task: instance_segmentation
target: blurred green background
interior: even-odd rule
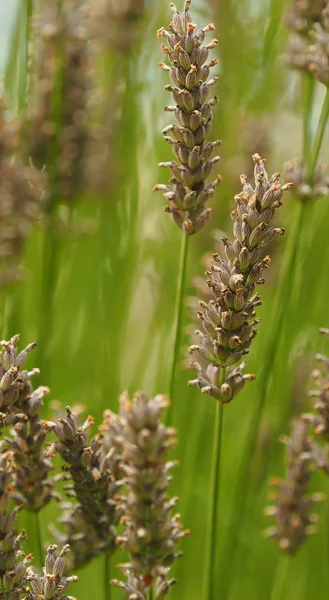
[[[181,234],[162,210],[162,198],[151,193],[154,183],[166,181],[167,173],[157,167],[159,161],[170,160],[170,149],[162,140],[161,131],[170,121],[170,115],[162,110],[167,103],[166,76],[155,64],[163,59],[155,31],[170,22],[171,14],[166,0],[145,2],[145,15],[132,47],[113,50],[108,63],[101,56],[113,90],[120,89],[118,124],[112,150],[116,176],[107,196],[97,200],[85,194],[75,200],[69,227],[65,206],[59,211],[64,227],[56,269],[48,275],[52,299],[48,306],[42,299],[42,275],[44,251],[44,230],[37,223],[31,233],[22,260],[23,278],[0,292],[2,338],[20,331],[22,344],[43,337],[34,361],[42,368],[41,381],[50,386],[52,396],[64,405],[85,404],[98,423],[105,408],[116,409],[119,391],[144,389],[151,394],[164,392],[170,345]],[[221,495],[217,514],[218,554],[216,561],[219,600],[270,599],[280,557],[277,548],[261,534],[271,521],[262,512],[267,503],[268,477],[284,474],[283,449],[277,438],[289,429],[289,418],[310,406],[306,391],[314,351],[326,351],[325,342],[317,334],[319,326],[329,326],[329,255],[328,250],[329,206],[327,197],[306,205],[298,222],[300,207],[297,199],[287,195],[277,218],[287,233],[271,247],[272,264],[262,293],[261,322],[248,359],[248,371],[258,375],[230,405],[225,405]],[[302,109],[299,77],[283,68],[282,58],[288,33],[282,17],[289,2],[282,0],[193,0],[193,21],[203,25],[211,21],[216,22],[216,34],[220,41],[217,92],[221,102],[216,106],[212,139],[223,139],[220,168],[223,182],[212,203],[214,215],[201,233],[191,239],[184,312],[184,337],[174,396],[174,424],[180,435],[176,454],[180,462],[170,491],[180,496],[181,519],[192,535],[182,543],[184,556],[172,570],[179,581],[170,593],[173,600],[198,600],[202,595],[211,451],[215,401],[186,385],[192,374],[186,368],[186,350],[194,327],[188,299],[196,294],[193,282],[204,273],[203,254],[216,250],[215,231],[231,232],[230,213],[234,194],[240,192],[239,173],[253,173],[251,156],[255,151],[266,157],[268,172],[282,171],[284,162],[302,154]],[[319,531],[290,563],[282,600],[302,600],[328,597],[329,549],[328,509],[323,502]],[[20,2],[0,3],[0,64],[8,107],[14,114],[25,107],[18,101],[20,65],[24,59],[25,1]],[[79,583],[70,591],[80,600],[101,597],[102,560],[96,561],[79,574]],[[43,540],[51,540],[46,523],[56,517],[51,507],[42,518]],[[324,92],[318,85],[312,123],[315,128]],[[298,226],[298,244],[294,255],[290,235]],[[27,528],[33,546],[33,524],[25,517],[21,518]],[[322,159],[328,160],[328,136],[323,143]],[[120,590],[112,589],[113,600],[123,597]]]

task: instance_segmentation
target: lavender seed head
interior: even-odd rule
[[[231,214],[233,222],[234,239],[231,243],[226,237],[222,240],[225,248],[226,258],[222,258],[217,254],[213,256],[215,262],[206,273],[208,285],[214,298],[208,302],[201,301],[198,316],[203,330],[195,331],[200,341],[190,347],[189,352],[193,355],[197,354],[202,363],[193,362],[191,366],[198,371],[198,378],[190,381],[190,385],[198,385],[203,393],[207,393],[223,402],[229,402],[242,388],[246,379],[254,379],[253,375],[242,375],[243,364],[236,368],[231,368],[248,353],[251,343],[257,332],[256,307],[261,303],[260,296],[254,292],[257,285],[264,283],[262,275],[264,269],[270,266],[270,256],[263,256],[263,249],[277,235],[282,235],[285,231],[271,224],[276,211],[282,204],[282,194],[294,184],[289,183],[281,186],[279,182],[279,176],[276,172],[270,179],[265,169],[264,160],[257,154],[253,155],[255,184],[254,188],[247,180],[246,174],[240,177],[243,188],[242,192],[235,196],[236,207]],[[226,381],[220,385],[221,370],[228,367]]]
[[[167,106],[165,110],[175,113],[176,122],[163,129],[164,140],[171,145],[177,160],[159,163],[159,167],[169,167],[172,173],[169,185],[159,184],[154,187],[154,191],[161,190],[166,201],[165,211],[170,213],[174,222],[188,235],[198,232],[204,225],[213,210],[204,206],[214,193],[215,189],[222,179],[218,176],[211,182],[207,182],[215,164],[219,161],[219,156],[213,156],[214,149],[220,145],[221,141],[205,142],[211,130],[212,122],[212,108],[218,101],[217,96],[209,99],[210,87],[216,83],[217,77],[209,78],[210,70],[217,65],[217,60],[213,59],[208,62],[209,51],[217,47],[219,40],[213,39],[208,43],[204,44],[206,33],[216,28],[212,23],[201,29],[197,29],[193,23],[189,10],[191,2],[187,1],[183,12],[179,12],[173,4],[170,4],[174,12],[173,19],[167,29],[163,28],[159,29],[157,36],[166,38],[168,45],[162,44],[162,49],[171,64],[159,63],[159,67],[169,74],[171,84],[164,88],[173,94],[174,106]]]
[[[118,506],[122,516],[121,521],[124,527],[123,533],[117,538],[117,542],[130,556],[130,562],[120,566],[127,578],[125,583],[114,581],[113,583],[122,587],[127,598],[146,598],[148,589],[155,584],[155,598],[158,600],[165,597],[173,580],[167,580],[171,564],[180,554],[175,551],[175,546],[181,538],[186,536],[189,532],[182,529],[178,514],[171,514],[178,498],[168,499],[167,489],[171,480],[170,471],[175,463],[166,461],[166,454],[175,444],[175,430],[165,427],[161,420],[163,411],[168,405],[168,399],[159,395],[151,399],[142,393],[136,393],[132,400],[124,393],[120,400],[120,416],[122,428],[119,435],[114,434],[113,438],[121,455],[121,468],[126,492],[118,497]]]

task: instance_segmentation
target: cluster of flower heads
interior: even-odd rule
[[[274,526],[267,530],[267,536],[275,538],[281,550],[289,554],[295,554],[308,536],[316,532],[317,515],[312,512],[315,504],[325,497],[320,493],[310,493],[310,485],[313,471],[319,470],[329,476],[329,357],[317,353],[316,358],[322,365],[321,369],[314,370],[312,377],[316,387],[308,394],[315,399],[313,412],[304,414],[293,422],[291,436],[281,438],[287,447],[287,471],[284,479],[272,479],[270,483],[276,489],[270,496],[274,503],[265,512],[276,520]],[[329,329],[321,329],[320,332],[329,336]]]
[[[32,87],[31,109],[28,116],[27,135],[28,154],[34,165],[41,169],[50,165],[53,170],[49,175],[51,184],[55,184],[56,193],[62,197],[68,199],[75,195],[83,187],[85,154],[88,140],[87,105],[89,94],[89,70],[88,19],[87,5],[77,0],[70,0],[64,4],[58,0],[51,0],[45,4],[42,15],[37,22],[39,44],[36,45],[35,58],[37,85]],[[49,193],[54,194],[53,186]],[[58,89],[62,92],[59,98]]]
[[[148,591],[153,586],[155,600],[163,600],[175,580],[168,578],[170,568],[174,560],[181,555],[175,549],[178,541],[190,533],[182,529],[178,514],[171,514],[179,498],[168,499],[167,489],[171,480],[170,471],[176,463],[166,459],[167,452],[175,445],[176,433],[174,429],[166,427],[161,421],[162,412],[168,405],[168,399],[159,395],[149,399],[145,394],[137,393],[131,401],[126,393],[120,399],[119,423],[114,423],[113,440],[121,457],[120,464],[126,493],[119,496],[117,500],[124,531],[117,537],[117,542],[130,556],[131,561],[120,566],[127,578],[125,583],[115,580],[114,583],[123,589],[127,598],[138,598],[142,600],[148,598]]]
[[[234,239],[231,243],[226,237],[222,240],[225,247],[226,259],[214,254],[215,263],[207,273],[207,283],[214,298],[208,302],[201,301],[198,316],[202,325],[202,331],[196,331],[201,341],[190,346],[190,353],[198,356],[202,362],[193,362],[192,366],[198,371],[197,379],[190,381],[190,385],[198,385],[202,391],[224,402],[229,402],[242,388],[246,379],[253,379],[252,375],[242,375],[243,362],[239,367],[233,368],[248,352],[252,340],[256,334],[256,327],[259,321],[256,317],[255,308],[261,304],[260,296],[255,291],[256,286],[264,282],[262,275],[264,269],[270,266],[270,256],[263,256],[263,248],[270,243],[277,234],[282,235],[285,230],[271,225],[276,211],[282,204],[283,192],[291,187],[290,183],[280,186],[278,172],[270,178],[265,169],[264,160],[256,153],[253,157],[254,165],[255,188],[248,182],[245,174],[240,177],[243,188],[242,192],[235,196],[236,207],[232,213]]]
[[[292,68],[314,74],[315,78],[327,86],[329,85],[329,4],[327,0],[295,0],[294,7],[287,13],[287,22],[294,34],[291,38],[290,43],[289,52],[287,56],[287,64]]]
[[[177,122],[166,127],[163,131],[165,141],[172,145],[174,153],[179,161],[160,162],[160,167],[169,167],[173,175],[169,185],[159,184],[153,189],[163,191],[164,197],[168,203],[164,209],[170,213],[175,223],[187,234],[193,234],[201,229],[213,210],[204,206],[212,196],[216,187],[222,179],[218,175],[213,182],[206,182],[214,166],[219,160],[218,156],[212,157],[214,149],[220,145],[220,141],[206,142],[206,138],[212,128],[212,108],[218,101],[216,96],[208,100],[210,88],[216,81],[216,76],[208,79],[210,71],[217,63],[216,58],[207,63],[209,51],[217,46],[219,40],[215,39],[203,46],[206,32],[216,29],[212,23],[198,30],[192,21],[189,9],[191,1],[187,0],[182,14],[172,5],[174,12],[173,19],[167,29],[161,28],[158,32],[158,36],[167,38],[169,44],[161,46],[171,65],[159,64],[162,69],[168,72],[173,85],[168,85],[164,88],[173,94],[175,106],[166,106],[165,110],[174,112]]]

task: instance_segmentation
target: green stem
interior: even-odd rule
[[[219,505],[220,485],[221,442],[222,438],[223,422],[223,403],[216,401],[216,409],[213,444],[211,471],[209,505],[208,517],[206,555],[205,578],[205,585],[204,600],[215,600],[216,596],[215,583],[215,573],[216,547],[217,517]],[[226,371],[223,367],[221,375],[221,384],[225,381]]]
[[[302,77],[302,81],[303,109],[303,161],[304,165],[306,164],[308,159],[311,147],[312,137],[312,117],[314,100],[315,84],[315,80],[313,75],[303,73]]]
[[[169,366],[167,384],[166,389],[171,402],[173,401],[173,396],[175,380],[175,374],[181,341],[181,330],[185,281],[188,253],[189,236],[184,233],[182,233],[179,268],[175,303],[174,324],[172,335],[172,345],[171,356]],[[172,420],[173,410],[173,403],[169,407],[167,420],[169,424]]]
[[[35,512],[35,528],[36,542],[38,557],[39,567],[42,568],[44,560],[43,557],[43,552],[42,537],[41,533],[40,516],[39,512]]]
[[[290,556],[282,555],[279,560],[275,577],[274,582],[271,593],[270,600],[282,600],[284,591],[285,583],[290,562]]]
[[[153,600],[154,596],[153,591],[153,587],[152,585],[149,589],[148,596],[148,600]]]
[[[315,135],[308,162],[307,163],[307,178],[308,180],[312,178],[317,162],[320,152],[323,140],[324,135],[328,120],[329,116],[329,88],[327,88],[321,111],[316,132]]]
[[[110,575],[110,561],[111,559],[109,554],[105,554],[104,557],[104,600],[111,600],[111,594]]]

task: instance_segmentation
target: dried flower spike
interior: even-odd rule
[[[66,508],[62,521],[68,523],[68,528],[65,539],[59,533],[59,539],[70,543],[74,563],[69,568],[79,568],[94,556],[104,552],[111,553],[115,548],[115,528],[118,518],[115,508],[113,498],[119,485],[116,476],[117,463],[112,451],[106,451],[102,444],[103,436],[99,435],[92,439],[89,446],[87,442],[87,430],[94,421],[90,416],[82,426],[78,426],[73,414],[68,406],[66,418],[60,418],[53,428],[58,440],[55,444],[56,450],[67,464],[73,484],[66,486],[67,495],[76,497],[77,504]]]
[[[271,226],[276,209],[282,205],[282,195],[292,184],[280,185],[278,173],[269,178],[265,169],[264,162],[257,153],[253,156],[254,164],[255,188],[248,182],[245,174],[240,177],[244,190],[235,197],[236,208],[232,212],[234,239],[233,244],[226,238],[222,238],[225,248],[226,260],[214,255],[215,263],[207,273],[207,283],[213,293],[213,299],[208,302],[200,302],[201,309],[198,314],[203,330],[195,332],[200,338],[200,343],[192,345],[189,350],[191,354],[196,354],[201,358],[202,364],[195,362],[191,364],[198,372],[198,378],[189,382],[192,385],[198,385],[202,391],[224,402],[229,402],[242,388],[246,379],[254,379],[252,375],[242,375],[243,363],[233,370],[231,366],[240,361],[242,357],[248,353],[250,345],[257,332],[256,327],[259,321],[256,317],[255,308],[261,304],[260,296],[254,293],[256,285],[263,283],[262,274],[264,268],[268,268],[270,264],[269,256],[262,257],[263,249],[277,235],[283,235],[284,229]],[[227,368],[226,379],[221,385],[221,370]]]
[[[28,568],[27,579],[31,586],[32,590],[30,590],[26,600],[61,600],[76,600],[75,598],[66,594],[69,584],[73,582],[78,582],[77,576],[64,577],[65,562],[63,557],[70,551],[70,547],[67,545],[63,547],[60,553],[57,552],[57,545],[48,546],[42,577],[30,567]]]
[[[165,597],[174,580],[167,579],[171,564],[180,554],[174,551],[179,539],[188,535],[188,531],[184,531],[179,521],[180,515],[172,515],[172,510],[179,498],[167,499],[167,489],[171,479],[169,472],[175,463],[166,461],[166,453],[175,445],[175,430],[166,427],[161,421],[163,410],[169,405],[167,400],[163,395],[149,399],[145,394],[137,393],[131,401],[125,393],[120,400],[120,417],[123,431],[118,435],[114,434],[114,441],[122,455],[121,464],[124,484],[128,492],[118,498],[119,511],[123,514],[121,521],[124,526],[124,532],[117,538],[117,542],[130,556],[131,562],[121,565],[121,569],[127,577],[127,583],[116,581],[112,582],[123,588],[127,598],[146,598],[150,588],[154,585],[154,599],[159,600]]]
[[[86,148],[88,140],[88,124],[87,105],[89,94],[89,58],[87,4],[72,0],[63,3],[58,0],[48,0],[43,7],[43,12],[37,23],[39,44],[36,48],[34,59],[37,83],[34,87],[27,131],[28,151],[33,163],[41,170],[46,165],[48,174],[52,169],[50,177],[52,184],[56,182],[56,191],[62,198],[69,199],[83,187]]]
[[[220,141],[206,142],[206,137],[210,132],[212,124],[212,108],[218,101],[216,96],[208,100],[210,88],[216,81],[216,77],[208,78],[211,70],[217,63],[216,58],[207,63],[209,51],[217,46],[218,42],[215,38],[203,46],[205,34],[216,29],[212,23],[198,30],[192,21],[189,9],[191,2],[186,0],[184,10],[181,14],[172,3],[174,13],[173,20],[167,29],[161,28],[158,32],[158,37],[167,37],[168,45],[162,45],[163,51],[172,66],[160,62],[159,67],[168,72],[173,85],[167,85],[165,89],[172,93],[175,105],[166,107],[165,110],[175,112],[177,123],[166,127],[163,131],[165,141],[171,144],[178,161],[163,162],[158,166],[170,168],[173,176],[169,185],[157,184],[153,190],[161,190],[168,204],[164,209],[171,213],[174,222],[187,234],[197,233],[202,227],[213,210],[204,206],[211,197],[221,180],[218,175],[213,182],[207,184],[207,179],[211,173],[214,164],[218,163],[219,155],[211,158],[215,148],[220,145]]]
[[[312,472],[312,440],[308,434],[309,425],[305,419],[294,420],[290,438],[282,438],[287,447],[287,472],[285,480],[273,479],[271,483],[275,490],[274,494],[271,494],[271,499],[275,500],[275,504],[266,509],[266,514],[275,518],[275,526],[267,530],[266,535],[275,539],[282,551],[288,554],[295,554],[307,537],[316,532],[315,525],[318,516],[311,512],[315,504],[324,498],[321,494],[309,494],[309,488]]]

